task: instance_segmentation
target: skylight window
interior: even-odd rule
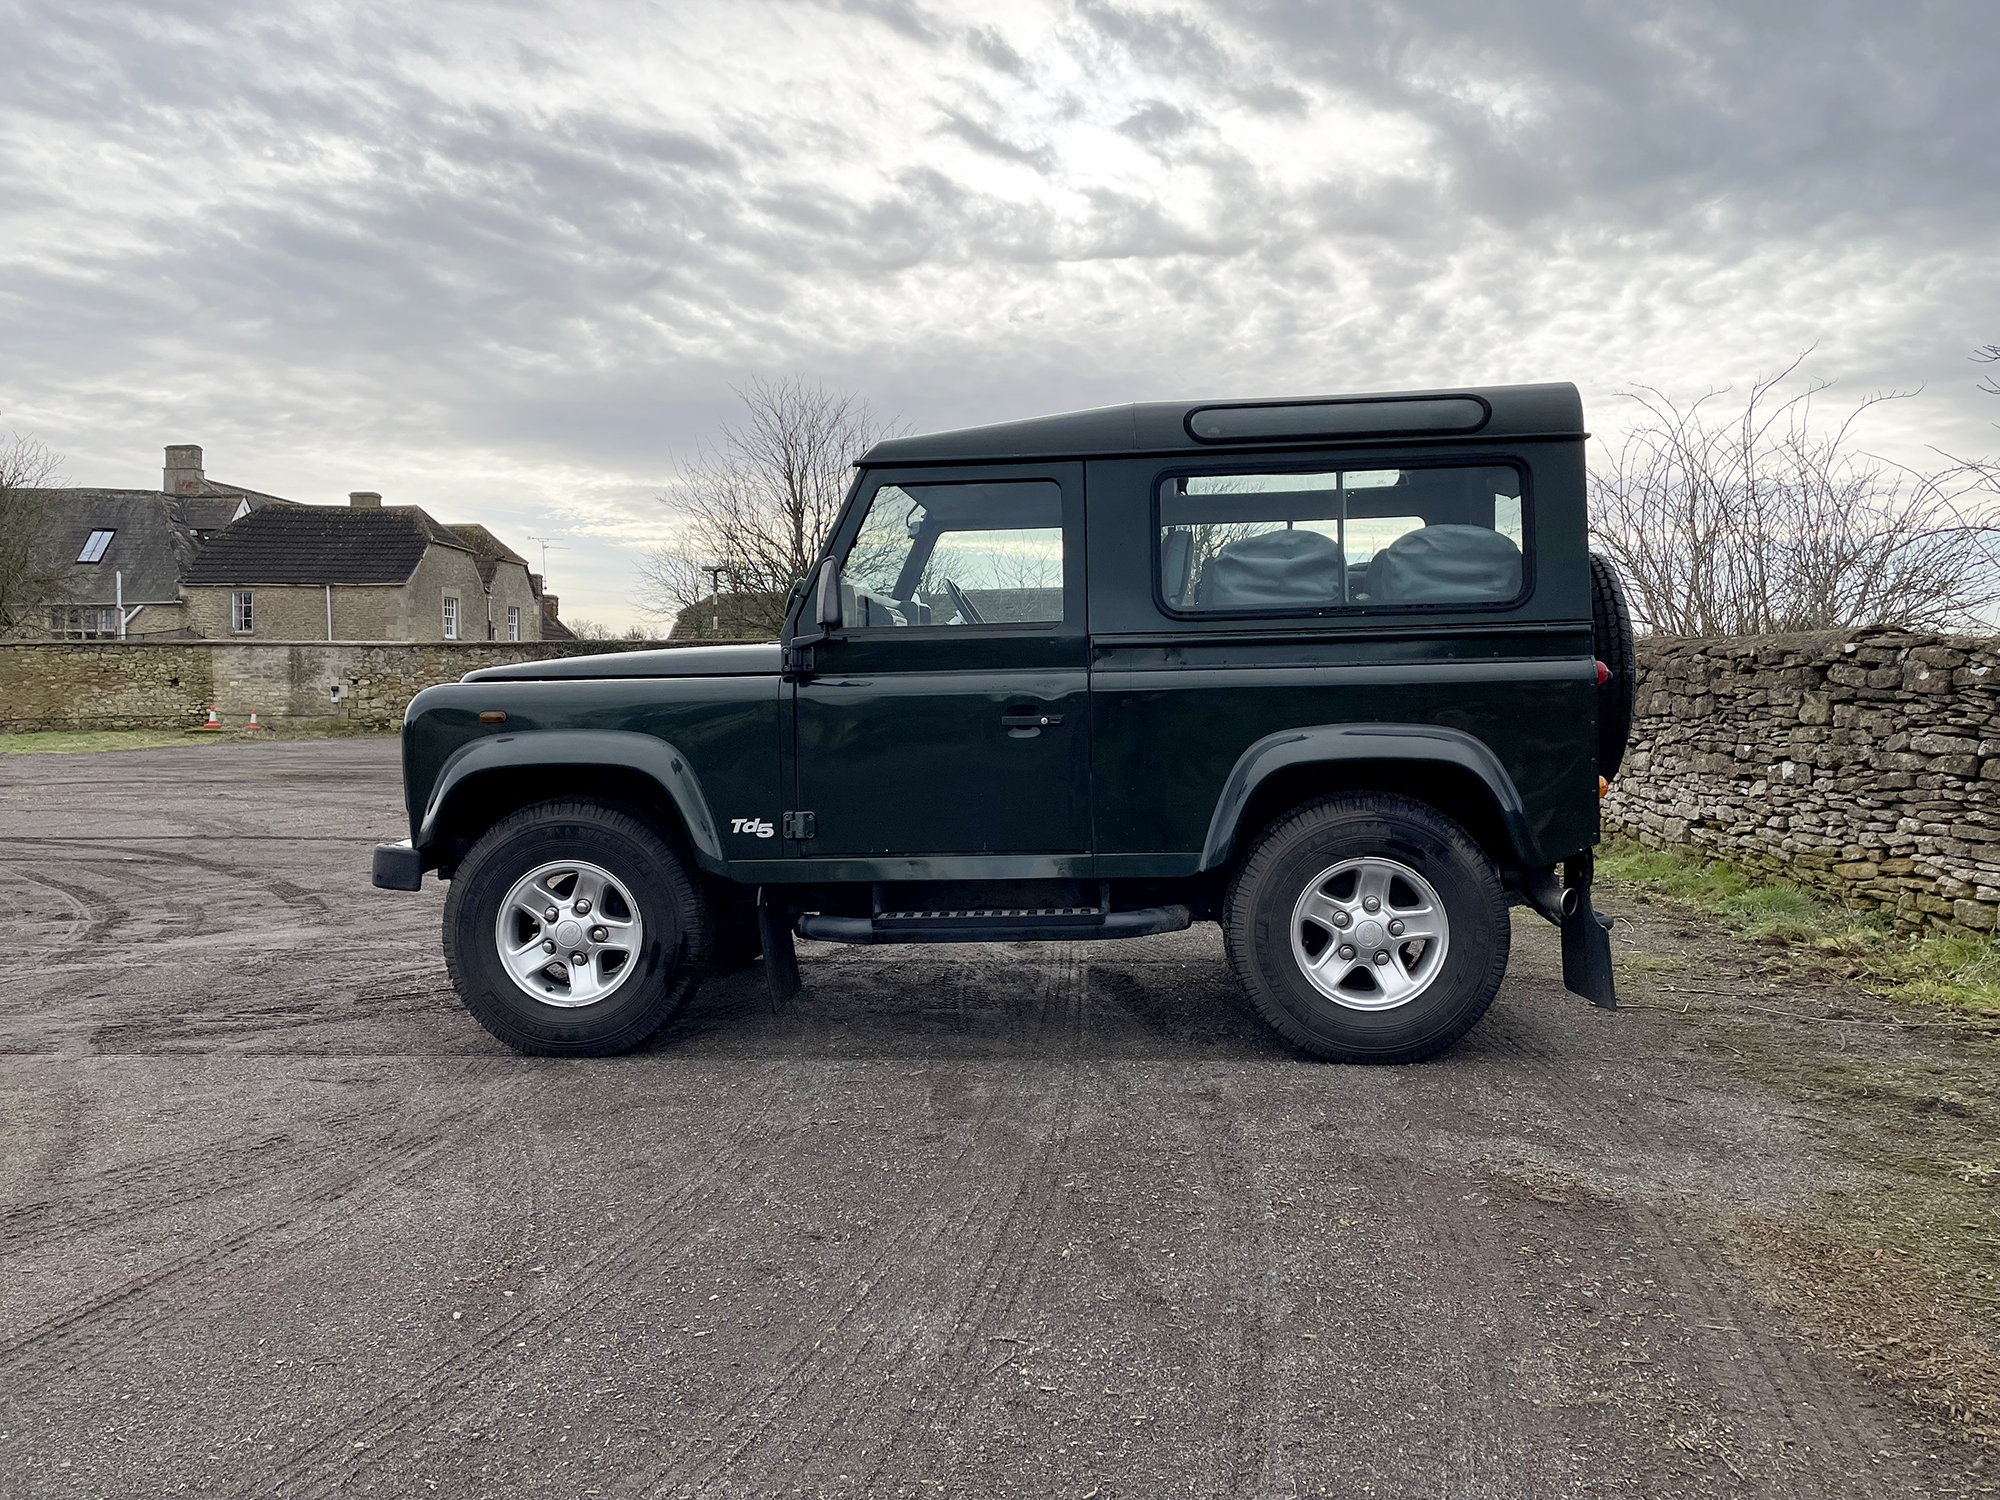
[[[93,530],[76,560],[79,563],[96,563],[101,561],[111,540],[116,532],[112,530]]]

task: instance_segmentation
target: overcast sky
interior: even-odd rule
[[[1868,430],[1891,453],[2000,451],[2000,398],[1979,394],[1971,350],[2000,338],[2000,5],[1993,0],[1689,0],[925,4],[922,0],[353,4],[0,0],[0,425],[34,432],[66,455],[72,483],[152,487],[167,442],[204,444],[211,474],[304,501],[333,502],[355,488],[489,526],[534,558],[528,534],[561,538],[548,566],[567,615],[633,619],[631,551],[668,524],[656,497],[752,376],[800,375],[857,392],[919,431],[1122,401],[1574,379],[1595,431],[1616,432],[1621,388],[1738,385],[1817,343],[1809,368],[1855,398],[1882,387],[1926,387]]]

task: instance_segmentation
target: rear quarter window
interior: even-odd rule
[[[1517,601],[1525,590],[1526,501],[1522,472],[1510,464],[1272,473],[1178,474],[1162,478],[1157,489],[1156,578],[1161,601],[1172,614],[1294,615],[1342,611],[1504,606]]]

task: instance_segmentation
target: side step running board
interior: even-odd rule
[[[859,944],[1015,941],[1070,941],[1122,939],[1183,930],[1191,925],[1190,909],[1182,904],[1107,914],[1095,908],[1039,908],[885,912],[869,918],[806,914],[795,924],[798,935],[817,940]]]

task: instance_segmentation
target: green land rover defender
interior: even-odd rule
[[[1599,798],[1624,749],[1635,690],[1631,630],[1614,573],[1587,549],[1583,411],[1571,384],[1350,397],[1135,405],[880,442],[868,452],[815,572],[794,588],[780,641],[580,656],[486,669],[414,698],[401,738],[411,839],[375,851],[375,884],[414,891],[428,869],[450,880],[443,939],[453,984],[482,1025],[523,1053],[601,1055],[633,1049],[658,1031],[713,967],[757,958],[779,1003],[799,988],[794,936],[852,944],[1130,939],[1217,921],[1234,975],[1269,1024],[1309,1054],[1348,1061],[1412,1061],[1444,1049],[1479,1020],[1509,958],[1510,905],[1527,905],[1560,928],[1566,987],[1613,1005],[1608,925],[1589,900]]]

